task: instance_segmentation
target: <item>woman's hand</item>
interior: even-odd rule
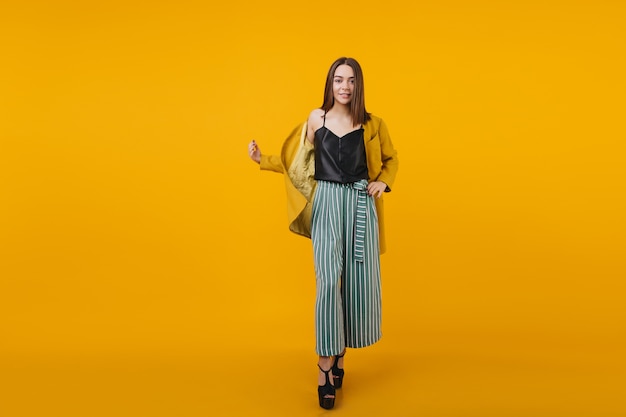
[[[380,198],[383,194],[387,188],[387,184],[381,181],[373,181],[375,182],[370,182],[367,187],[367,191],[369,195],[378,198]]]
[[[261,157],[261,152],[254,139],[249,143],[248,148],[248,150],[250,158],[257,163],[260,163]]]

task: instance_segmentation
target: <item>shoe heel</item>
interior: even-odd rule
[[[320,406],[325,409],[331,409],[334,407],[334,403],[335,399],[333,398],[322,398],[324,397],[320,398]]]
[[[343,376],[344,375],[337,375],[339,376],[334,376],[334,385],[335,389],[338,389],[342,388]]]

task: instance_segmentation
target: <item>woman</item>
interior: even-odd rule
[[[290,230],[302,235],[311,237],[313,246],[317,296],[315,305],[316,351],[319,356],[318,398],[321,407],[329,409],[334,406],[335,389],[342,386],[344,373],[343,362],[346,346],[355,348],[369,346],[381,338],[380,254],[385,250],[382,211],[382,194],[390,191],[398,169],[398,160],[385,124],[381,119],[369,113],[365,110],[363,75],[359,63],[351,58],[341,57],[332,64],[327,75],[323,105],[310,113],[307,121],[296,128],[286,140],[280,157],[263,155],[254,140],[249,145],[249,155],[261,168],[286,174],[289,209]]]

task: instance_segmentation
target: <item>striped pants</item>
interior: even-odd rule
[[[378,341],[381,336],[381,304],[380,259],[377,213],[373,199],[366,191],[367,181],[363,180],[356,183],[344,184],[322,181],[318,180],[313,203],[311,228],[317,291],[315,309],[316,353],[321,356],[331,356],[341,353],[344,347],[365,347]],[[363,214],[357,216],[357,206],[360,195]],[[358,232],[364,232],[364,239],[360,236]]]

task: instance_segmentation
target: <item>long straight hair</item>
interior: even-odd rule
[[[362,125],[371,119],[370,115],[366,110],[364,96],[364,85],[362,69],[359,64],[355,59],[347,57],[342,57],[334,61],[328,72],[325,87],[323,104],[320,108],[326,112],[334,106],[333,85],[334,75],[338,66],[343,65],[348,65],[353,69],[355,80],[354,89],[352,95],[352,99],[350,102],[350,112],[353,125]]]

